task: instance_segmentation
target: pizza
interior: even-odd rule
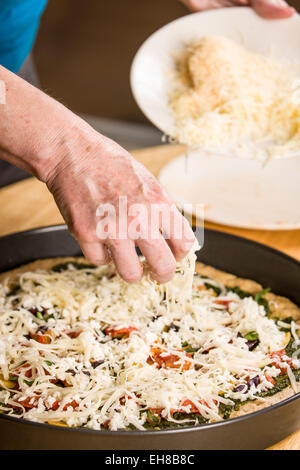
[[[99,430],[152,430],[200,425],[228,419],[272,405],[300,391],[300,339],[300,309],[289,300],[274,294],[253,281],[238,278],[197,262],[195,275],[193,257],[178,266],[174,280],[163,286],[152,280],[148,271],[138,284],[128,284],[119,277],[113,265],[98,267],[91,265],[83,258],[64,258],[38,261],[0,275],[0,412],[37,422],[72,427],[81,427]]]

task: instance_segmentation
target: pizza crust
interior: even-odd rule
[[[196,264],[196,271],[201,274],[215,279],[229,287],[233,287],[237,286],[246,291],[252,294],[255,294],[261,291],[264,287],[255,281],[249,279],[241,278],[229,273],[217,269],[199,262]],[[290,300],[284,297],[272,293],[268,293],[264,296],[270,303],[270,308],[273,316],[282,319],[289,317],[293,317],[296,321],[300,320],[300,308]]]
[[[29,271],[40,270],[46,270],[50,269],[54,266],[61,263],[72,262],[84,262],[89,263],[85,258],[81,257],[58,257],[56,258],[48,258],[34,261],[30,263],[21,266],[12,270],[6,272],[0,273],[0,282],[8,281],[9,283],[13,283],[17,276],[24,273]]]
[[[292,387],[287,387],[287,388],[270,397],[265,398],[264,401],[258,400],[251,402],[249,402],[242,406],[239,411],[234,411],[229,418],[234,418],[258,411],[267,408],[295,395],[295,393]],[[300,392],[300,387],[298,384],[298,392]]]

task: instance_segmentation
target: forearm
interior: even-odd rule
[[[89,127],[86,123],[64,106],[6,69],[0,66],[0,78],[5,84],[5,104],[0,104],[0,158],[30,172],[41,180],[46,182],[59,160],[71,151],[70,146],[74,144],[74,129]]]

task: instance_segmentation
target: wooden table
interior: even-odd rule
[[[2,235],[41,226],[63,223],[63,220],[52,198],[45,185],[36,180],[31,178],[0,190],[0,235]],[[222,226],[206,222],[205,227],[213,228],[246,237],[274,247],[300,260],[300,230],[290,231],[270,231],[248,230]],[[141,162],[156,176],[163,166],[183,151],[181,146],[170,146],[168,145],[140,150],[132,152],[135,158]],[[271,448],[275,450],[300,450],[300,431]]]

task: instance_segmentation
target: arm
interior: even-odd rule
[[[85,122],[61,104],[2,67],[0,67],[0,80],[4,80],[6,87],[6,104],[0,104],[0,157],[13,164],[30,172],[48,186],[71,232],[78,241],[86,257],[92,262],[99,265],[105,263],[112,257],[121,276],[128,281],[138,281],[142,274],[142,267],[134,249],[137,244],[147,259],[155,279],[165,283],[173,277],[176,261],[186,255],[195,240],[187,221],[180,214],[156,179],[126,151],[117,144],[94,130]],[[156,227],[154,220],[149,220],[148,231],[135,240],[126,232],[125,238],[109,236],[104,240],[100,240],[96,233],[97,223],[96,212],[99,204],[111,204],[119,215],[119,196],[127,196],[128,208],[138,204],[148,209],[147,215],[136,215],[142,227],[146,227],[151,206],[155,204],[166,207],[171,220],[184,228],[184,234],[179,240],[171,229],[168,242],[162,237],[161,232],[167,231],[162,222]],[[128,216],[128,210],[123,217],[127,218],[127,222],[132,222],[134,216]],[[149,233],[151,228],[156,228],[156,237]]]
[[[295,13],[295,9],[291,7],[283,0],[181,0],[191,11],[202,11],[217,8],[227,7],[234,6],[250,6],[261,16],[268,19],[278,19],[287,18],[291,16]]]

